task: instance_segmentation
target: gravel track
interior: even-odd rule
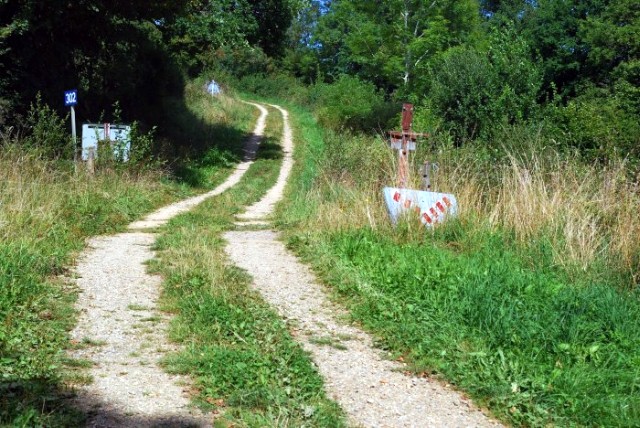
[[[264,130],[267,110],[253,103],[261,112],[254,133],[245,146],[245,159],[225,182],[210,192],[166,207],[129,226],[130,232],[112,236],[91,238],[75,270],[80,293],[77,306],[81,316],[71,336],[79,344],[89,339],[94,345],[71,352],[71,356],[91,360],[93,383],[79,387],[75,405],[89,414],[87,426],[95,427],[210,426],[212,418],[197,411],[189,403],[189,379],[165,373],[157,364],[165,352],[176,350],[166,339],[168,316],[158,311],[156,304],[160,291],[160,278],[146,273],[145,263],[153,257],[152,246],[156,236],[151,231],[210,197],[220,194],[237,183],[253,161]],[[271,230],[242,230],[223,234],[228,243],[226,250],[233,263],[247,270],[254,278],[253,285],[289,324],[293,335],[310,354],[325,382],[328,394],[344,408],[354,426],[385,427],[500,426],[473,406],[465,397],[440,382],[402,374],[404,365],[388,360],[374,347],[370,336],[357,328],[338,321],[346,317],[344,310],[332,304],[310,271],[286,250],[277,233]],[[283,163],[277,183],[263,198],[238,217],[244,226],[268,224],[274,206],[281,198],[292,167],[293,141],[287,111],[273,105],[283,116]]]
[[[82,349],[70,351],[70,357],[90,360],[93,364],[89,371],[94,381],[88,385],[78,386],[74,404],[88,415],[87,427],[159,427],[212,426],[210,417],[191,407],[188,393],[190,381],[184,377],[166,374],[158,365],[165,352],[175,350],[175,346],[167,342],[166,329],[170,318],[156,308],[160,293],[161,277],[147,274],[145,263],[154,257],[151,247],[155,240],[155,235],[147,230],[163,225],[173,217],[192,208],[206,199],[219,194],[238,183],[253,161],[264,131],[267,110],[260,105],[252,104],[261,111],[253,133],[244,146],[244,159],[224,183],[207,193],[165,207],[128,226],[131,232],[89,239],[87,250],[82,254],[75,269],[77,286],[80,292],[76,307],[79,312],[78,324],[71,334],[72,340],[79,345],[88,344]]]
[[[224,233],[227,242],[226,251],[232,263],[246,270],[253,278],[253,285],[289,324],[292,334],[310,354],[325,382],[329,396],[342,406],[354,426],[375,427],[488,427],[501,425],[486,416],[462,395],[439,381],[402,374],[406,369],[402,364],[385,359],[381,352],[374,348],[371,336],[359,329],[336,320],[346,318],[344,310],[331,303],[324,290],[306,266],[302,264],[285,248],[278,233],[272,230],[243,230]],[[249,224],[260,224],[268,219],[275,205],[281,198],[292,163],[293,144],[286,111],[275,106],[280,110],[285,121],[283,143],[285,154],[282,171],[276,185],[257,203],[240,216],[238,220],[250,220]]]

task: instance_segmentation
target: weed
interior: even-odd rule
[[[157,323],[163,320],[162,319],[162,318],[158,316],[154,316],[150,317],[142,318],[138,321],[142,322],[146,322]]]
[[[91,360],[74,358],[62,358],[61,363],[70,368],[89,368],[93,366],[94,364]]]
[[[129,304],[127,307],[127,309],[134,311],[148,311],[152,309],[152,308],[147,306],[136,304]]]
[[[328,336],[324,336],[322,337],[311,337],[309,340],[311,343],[322,346],[329,346],[339,350],[345,350],[349,349],[336,338]]]

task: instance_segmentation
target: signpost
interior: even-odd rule
[[[397,186],[404,189],[407,185],[409,176],[409,151],[415,151],[418,138],[425,138],[427,134],[412,132],[413,108],[413,104],[404,103],[402,112],[401,131],[389,131],[390,142],[391,148],[398,151],[398,167]]]
[[[74,156],[74,162],[77,162],[77,149],[76,128],[75,111],[74,107],[77,103],[78,100],[77,89],[72,89],[64,92],[64,100],[65,106],[70,107],[71,117],[71,124],[72,140]]]
[[[427,134],[412,132],[413,104],[403,104],[401,131],[388,131],[390,147],[398,151],[398,170],[396,187],[387,187],[383,188],[383,194],[391,220],[395,225],[404,214],[414,213],[426,227],[432,227],[457,213],[457,202],[455,196],[450,194],[431,192],[430,170],[432,166],[430,162],[426,161],[422,171],[423,185],[426,191],[410,189],[407,188],[409,177],[409,151],[416,151],[416,143],[419,138],[425,138]]]

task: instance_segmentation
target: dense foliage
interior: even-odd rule
[[[122,119],[126,121],[138,120],[149,125],[165,125],[168,108],[164,101],[169,97],[182,97],[184,71],[196,74],[224,58],[228,62],[243,62],[251,56],[263,57],[280,55],[284,49],[286,32],[300,5],[295,0],[245,1],[138,1],[134,2],[93,0],[63,3],[14,0],[1,0],[0,5],[0,126],[17,126],[38,93],[43,103],[64,114],[62,91],[74,88],[79,89],[79,103],[76,109],[79,121],[92,121]],[[115,118],[115,109],[122,113]]]
[[[196,1],[115,3],[96,0],[59,6],[49,2],[1,0],[0,9],[0,125],[15,127],[39,92],[43,102],[64,113],[60,99],[63,90],[78,87],[81,100],[78,110],[81,121],[112,120],[112,106],[117,102],[124,120],[171,128],[166,98],[181,99],[184,74],[207,74],[231,82],[286,76],[287,86],[275,89],[289,91],[288,97],[300,100],[301,85],[293,77],[316,88],[302,97],[331,125],[369,131],[386,120],[374,98],[380,97],[392,103],[410,101],[417,105],[426,131],[445,132],[460,145],[473,141],[495,147],[494,137],[505,125],[536,124],[563,149],[580,151],[587,159],[605,162],[624,155],[635,161],[640,155],[640,37],[640,8],[634,0],[449,0],[434,2],[403,0],[376,2],[361,0],[280,0],[258,1],[200,0]],[[331,91],[323,86],[336,84],[335,92],[352,93],[348,103],[326,95]],[[358,110],[355,120],[348,110]]]
[[[343,74],[354,75],[381,88],[390,100],[412,102],[428,111],[429,131],[444,130],[460,143],[474,141],[495,146],[492,136],[504,126],[522,123],[537,124],[564,149],[578,149],[586,158],[606,162],[622,155],[637,159],[640,134],[637,124],[640,117],[638,101],[640,93],[639,39],[640,7],[634,0],[543,0],[536,2],[518,0],[490,1],[449,0],[441,2],[390,1],[382,3],[354,0],[336,0],[331,2],[313,1],[294,23],[292,35],[299,42],[290,48],[285,66],[306,82],[333,81]]]

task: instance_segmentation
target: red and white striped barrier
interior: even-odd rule
[[[421,222],[427,227],[432,227],[457,214],[457,201],[454,195],[441,193],[400,188],[387,187],[383,189],[383,193],[387,208],[393,224],[397,224],[400,217],[412,211],[419,216]]]

